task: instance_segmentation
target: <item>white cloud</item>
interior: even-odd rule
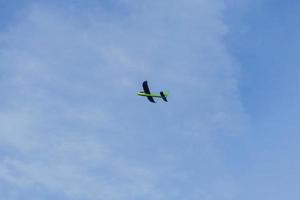
[[[121,16],[110,12],[77,17],[60,9],[55,9],[44,6],[32,6],[21,21],[0,36],[5,44],[1,51],[1,71],[7,75],[1,78],[4,99],[0,117],[3,124],[0,128],[1,150],[14,149],[14,153],[2,154],[0,168],[0,178],[13,184],[20,188],[25,187],[34,188],[37,184],[50,191],[64,193],[69,199],[200,199],[235,199],[228,194],[223,195],[221,190],[209,189],[211,180],[218,180],[227,171],[222,168],[222,157],[214,143],[212,135],[239,131],[243,126],[243,113],[237,90],[236,71],[232,60],[223,45],[222,38],[227,30],[221,19],[224,6],[220,0],[211,1],[204,0],[180,2],[166,1],[161,2],[145,1],[121,1],[128,13]],[[171,90],[170,102],[166,104],[160,103],[153,105],[134,95],[143,79],[148,79],[153,89],[158,91],[163,84]]]

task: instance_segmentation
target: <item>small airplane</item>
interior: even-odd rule
[[[161,98],[166,102],[168,102],[167,99],[168,94],[169,96],[168,92],[164,91],[161,91],[160,94],[154,94],[150,92],[147,81],[144,81],[143,84],[143,90],[145,91],[141,91],[137,93],[137,95],[142,96],[143,96],[147,97],[150,102],[155,103],[154,98]]]

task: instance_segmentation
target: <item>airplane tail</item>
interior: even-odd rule
[[[165,91],[161,91],[160,94],[162,98],[165,102],[169,102],[167,101],[167,97],[169,94],[169,92]]]

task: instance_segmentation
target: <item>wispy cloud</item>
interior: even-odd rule
[[[239,98],[234,62],[223,45],[222,38],[227,29],[221,19],[224,6],[220,0],[208,1],[204,0],[179,2],[167,1],[158,2],[148,1],[120,1],[113,13],[111,9],[101,9],[101,13],[83,11],[79,16],[70,11],[45,5],[29,6],[23,19],[1,34],[1,40],[4,44],[1,49],[1,86],[3,96],[0,116],[1,122],[0,134],[1,150],[0,179],[18,188],[28,188],[31,194],[40,186],[44,192],[64,194],[66,199],[211,199],[233,199],[234,195],[225,194],[214,186],[225,181],[231,181],[226,171],[222,166],[222,157],[214,143],[214,137],[220,133],[238,132],[243,126],[244,116]],[[134,95],[144,78],[149,80],[153,90],[171,89],[170,103],[152,105]],[[80,12],[80,8],[75,6],[72,11]]]

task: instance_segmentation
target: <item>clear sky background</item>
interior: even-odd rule
[[[300,3],[296,1],[262,0],[246,1],[196,0],[180,1],[120,0],[86,1],[66,0],[62,1],[30,0],[0,0],[0,197],[7,200],[31,199],[86,200],[158,200],[162,199],[183,200],[296,199],[300,197],[300,157],[299,114],[300,110],[300,74],[298,53],[300,45]],[[164,89],[170,90],[169,102],[149,103],[146,99],[136,96],[144,80],[148,80],[152,91],[157,92]]]

